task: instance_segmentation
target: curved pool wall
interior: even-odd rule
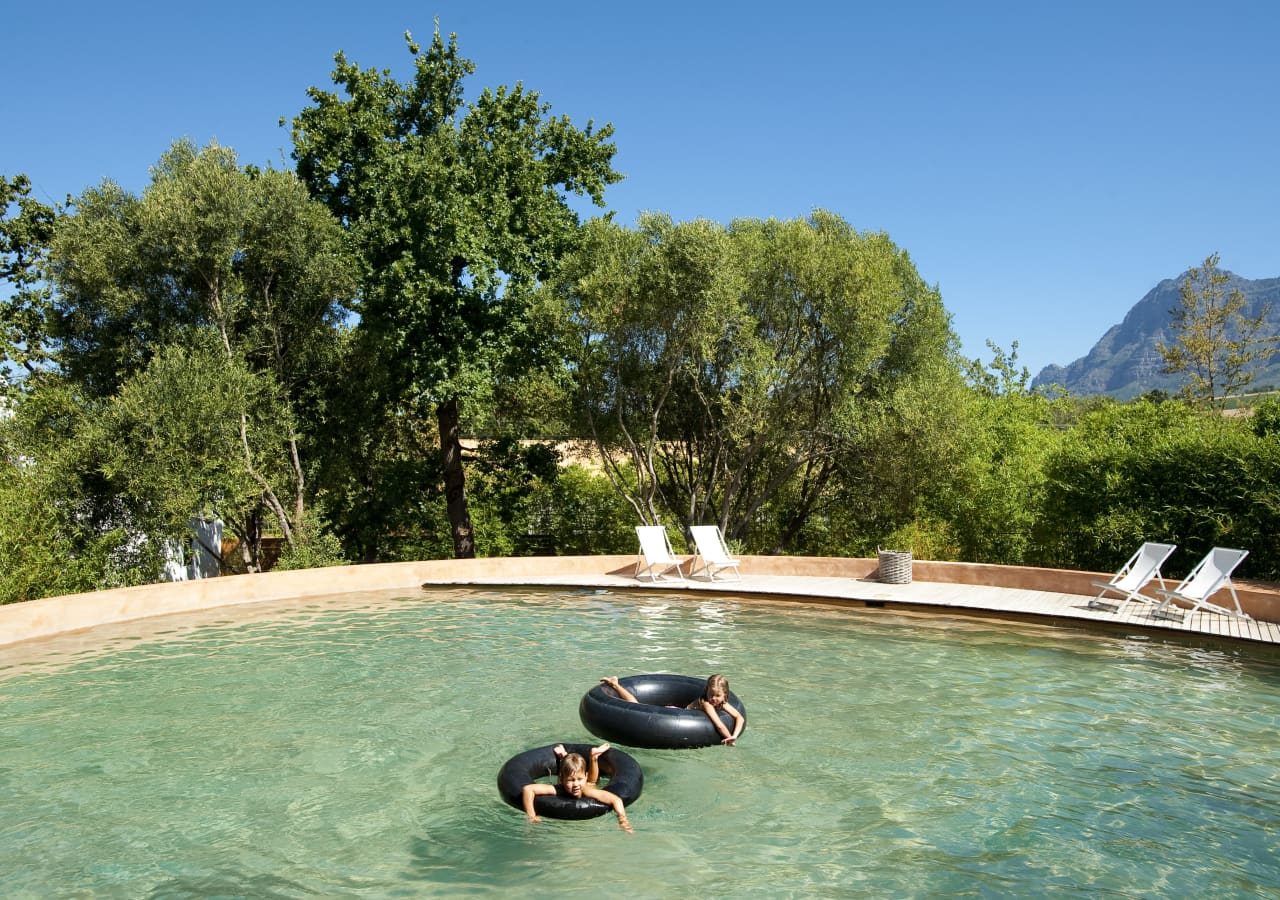
[[[561,576],[571,585],[591,576],[633,576],[636,568],[635,554],[568,557],[513,557],[372,564],[227,576],[197,581],[145,585],[54,597],[0,606],[0,646],[109,624],[233,605],[385,589],[414,589],[426,582],[468,584],[480,579],[538,578],[540,585]],[[913,566],[914,581],[1024,589],[1093,596],[1092,581],[1108,578],[1110,573],[916,560]],[[862,558],[742,556],[740,569],[745,577],[758,576],[874,580],[878,560]],[[1242,609],[1259,621],[1280,622],[1280,592],[1274,586],[1236,582]],[[758,585],[743,585],[741,593],[761,593]],[[678,584],[664,583],[664,589],[679,589]]]

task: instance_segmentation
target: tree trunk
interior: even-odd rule
[[[458,401],[455,397],[439,404],[437,414],[447,509],[454,544],[455,558],[468,559],[475,557],[473,534],[465,491],[465,478],[462,460],[462,450],[458,435]]]
[[[238,534],[238,547],[247,572],[252,573],[260,571],[262,529],[261,514],[261,506],[257,506],[247,513],[243,526],[242,534]]]

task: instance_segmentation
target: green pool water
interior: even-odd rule
[[[1280,895],[1280,665],[1267,655],[1051,629],[808,605],[639,593],[442,591],[261,605],[118,627],[0,652],[0,891],[4,896],[269,897],[510,895],[558,896],[1037,895],[1213,896]],[[495,776],[505,759],[533,745],[590,739],[577,717],[577,702],[601,675],[659,671],[725,675],[748,707],[748,727],[738,747],[686,751],[632,750],[646,772],[645,792],[629,811],[637,833],[622,834],[612,818],[531,825],[497,796]]]

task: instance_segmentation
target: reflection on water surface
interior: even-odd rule
[[[1085,893],[1246,895],[1280,890],[1274,850],[1280,801],[1280,667],[1264,655],[1044,628],[808,605],[653,594],[438,591],[413,595],[381,593],[215,610],[61,637],[0,652],[0,883],[18,897],[72,892],[130,895],[448,895],[526,890],[538,895],[792,894]],[[739,747],[696,751],[633,751],[646,770],[646,790],[630,812],[638,833],[623,835],[607,819],[531,826],[497,797],[495,774],[505,759],[532,745],[588,738],[576,716],[578,699],[601,675],[645,672],[725,673],[749,708],[749,726]]]

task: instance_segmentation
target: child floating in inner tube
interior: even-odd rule
[[[597,787],[599,776],[599,757],[610,749],[610,745],[606,743],[590,749],[590,768],[581,754],[567,752],[563,745],[557,745],[552,749],[559,760],[559,785],[553,785],[536,782],[524,785],[522,796],[523,807],[529,822],[536,823],[542,821],[534,809],[535,796],[561,793],[570,797],[591,799],[611,807],[617,815],[620,829],[633,834],[633,829],[626,814],[623,802],[617,795]]]
[[[708,678],[702,695],[689,703],[686,709],[703,711],[710,720],[722,739],[721,744],[734,745],[745,724],[744,716],[735,708],[727,703],[729,685],[726,677],[720,674],[713,674]],[[635,696],[621,684],[616,676],[609,676],[601,679],[601,683],[607,685],[624,701],[635,703],[639,702]],[[722,710],[729,713],[734,722],[734,728],[731,733],[721,720],[719,713]]]

